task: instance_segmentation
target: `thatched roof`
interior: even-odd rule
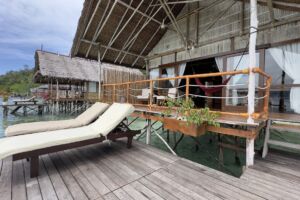
[[[133,67],[142,67],[146,65],[144,60],[149,53],[161,39],[168,29],[175,30],[175,26],[166,26],[166,28],[160,28],[164,24],[170,24],[170,16],[167,17],[165,9],[161,8],[161,2],[165,2],[172,10],[173,17],[177,17],[184,6],[189,3],[194,5],[199,3],[198,11],[213,4],[219,0],[194,1],[194,0],[183,1],[173,0],[110,0],[85,0],[82,12],[78,24],[77,30],[71,51],[71,55],[92,59],[97,59],[97,52],[100,47],[101,60],[112,63],[116,63]],[[299,0],[272,0],[272,7],[288,10],[299,11],[300,7]],[[258,0],[258,3],[267,7],[269,0]],[[129,41],[133,41],[131,45],[124,45]],[[187,47],[188,42],[185,42],[186,48]],[[110,44],[111,40],[115,42]],[[144,23],[148,24],[143,27]],[[244,1],[249,3],[249,0]],[[139,7],[139,2],[142,5]]]
[[[42,51],[36,51],[35,58],[35,64],[36,62],[35,71],[36,71],[35,78],[35,82],[47,82],[49,78],[65,80],[61,82],[68,82],[72,81],[76,82],[88,81],[92,81],[99,82],[99,63],[95,61],[76,57],[71,58],[70,56],[60,55],[54,53]],[[105,81],[106,77],[105,76],[107,71],[108,71],[114,74],[129,74],[143,78],[143,74],[140,70],[136,69],[127,68],[122,66],[105,63],[101,63],[102,74],[101,81]]]
[[[166,24],[170,22],[164,10],[158,6],[149,6],[152,4],[154,5],[159,3],[159,0],[146,0],[142,1],[138,0],[110,0],[86,0],[84,4],[71,51],[71,56],[76,56],[93,59],[97,59],[97,53],[99,45],[92,45],[91,51],[87,54],[88,49],[91,44],[86,41],[93,41],[94,36],[97,31],[97,26],[100,30],[99,25],[99,21],[104,25],[100,33],[93,42],[100,43],[100,53],[103,61],[124,65],[138,67],[143,67],[145,64],[144,58],[160,40],[166,31],[166,29],[159,29],[164,19]],[[121,51],[130,35],[132,37],[136,36],[136,40],[134,40],[133,45]],[[172,11],[175,16],[176,17],[184,6],[184,4],[175,4]],[[115,32],[118,36],[112,45],[110,47],[109,43]],[[143,25],[149,20],[149,23],[142,29]],[[152,18],[151,17],[157,10],[157,14]],[[125,25],[128,19],[130,19],[127,25]],[[101,4],[97,5],[98,1]],[[115,6],[112,5],[116,2]],[[125,56],[123,60],[121,59]]]

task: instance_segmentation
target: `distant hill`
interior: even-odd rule
[[[28,94],[26,93],[30,92],[30,88],[36,87],[39,85],[33,83],[33,79],[34,71],[33,69],[28,67],[29,66],[24,66],[24,68],[20,70],[16,71],[10,71],[3,75],[0,75],[0,95],[10,95],[14,94],[21,95]]]

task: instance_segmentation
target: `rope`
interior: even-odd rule
[[[256,100],[260,100],[266,98],[267,96],[266,94],[265,96],[259,97],[255,97]]]
[[[147,88],[137,89],[129,88],[129,90],[139,91],[144,89],[148,89]]]
[[[203,87],[207,88],[211,88],[224,87],[230,87],[241,86],[245,86],[248,84],[233,84],[229,85],[208,85]],[[199,87],[199,85],[188,85],[191,87]]]
[[[198,97],[212,99],[241,99],[248,98],[248,95],[244,96],[236,97],[215,97],[211,96],[213,97],[202,95],[189,94],[189,96]]]
[[[179,86],[170,88],[166,88],[156,87],[155,86],[152,88],[164,90],[175,88],[177,89],[186,87],[186,85],[181,85],[183,86]]]

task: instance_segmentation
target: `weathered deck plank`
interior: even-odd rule
[[[51,154],[50,157],[55,166],[59,173],[66,186],[70,192],[74,200],[87,200],[88,198],[77,182],[76,180],[71,173],[63,164],[63,163],[58,156],[59,155],[53,154]]]
[[[31,178],[30,175],[30,169],[29,162],[28,162],[25,160],[23,160],[23,164],[24,168],[26,186],[27,196],[28,200],[41,200],[43,199],[42,196],[39,184],[37,178]]]
[[[0,179],[0,190],[1,198],[4,200],[10,200],[11,198],[11,194],[12,176],[12,158],[10,157],[3,160],[3,162],[2,171]]]
[[[299,176],[300,162],[296,159],[270,153],[266,160],[258,160],[256,166],[247,169],[241,178],[236,178],[194,162],[183,159],[135,141],[132,149],[127,149],[124,141],[110,144],[99,144],[45,155],[40,158],[40,176],[36,178],[29,178],[29,163],[25,160],[12,162],[11,157],[0,161],[0,188],[1,200],[23,199],[36,200],[46,199],[111,200],[138,200],[149,199],[160,200],[164,199],[173,200],[184,199],[188,200],[201,199],[253,199],[299,199],[300,193],[300,180]]]
[[[73,164],[68,156],[66,156],[64,152],[59,152],[57,154],[64,164],[70,171],[73,176],[76,180],[78,184],[79,184],[81,188],[85,193],[89,199],[98,199],[101,197],[100,195],[88,180],[77,167],[75,164]]]
[[[47,173],[43,163],[41,159],[40,159],[39,163],[40,169],[40,175],[38,176],[38,180],[40,187],[43,199],[48,200],[57,200],[58,198],[56,194],[55,190],[49,177]]]
[[[23,179],[25,178],[24,173],[22,160],[18,160],[18,161],[13,162],[13,169],[12,186],[12,199],[15,200],[25,200],[27,199],[26,194],[25,180]]]

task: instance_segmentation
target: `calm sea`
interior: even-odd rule
[[[7,127],[7,126],[16,124],[29,122],[44,121],[52,120],[67,119],[71,118],[76,117],[76,114],[72,115],[72,116],[68,114],[58,114],[60,115],[54,114],[48,114],[41,116],[37,115],[36,112],[29,112],[27,116],[23,116],[20,112],[20,114],[18,113],[15,115],[8,114],[8,116],[7,117],[3,116],[3,110],[2,106],[0,106],[0,137],[2,137],[4,136],[4,132]],[[3,105],[2,104],[2,98],[0,98],[0,105]],[[9,102],[11,103],[11,99]]]

